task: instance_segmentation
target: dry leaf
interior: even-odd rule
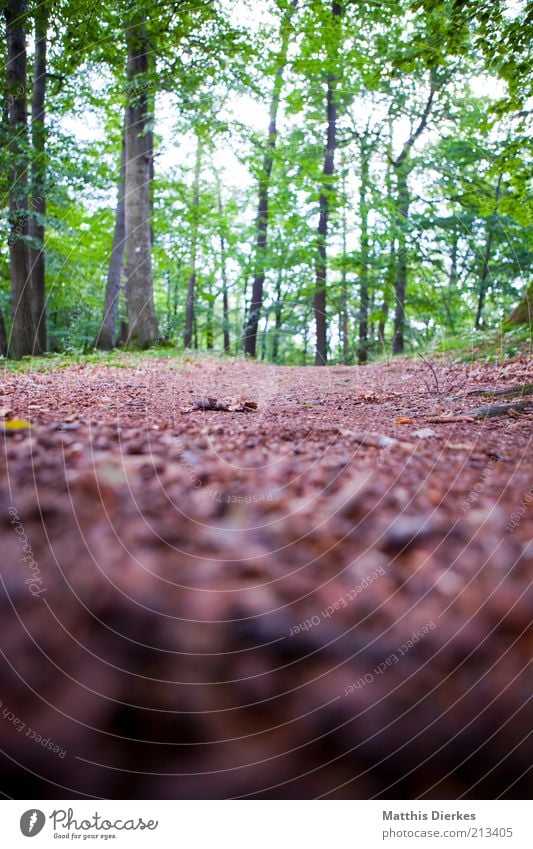
[[[3,427],[4,431],[9,432],[14,432],[31,428],[31,423],[25,420],[21,419],[14,418],[6,421],[3,423]]]
[[[395,424],[405,425],[408,424],[412,424],[413,422],[412,418],[406,417],[396,417],[394,421]]]
[[[193,410],[214,411],[247,412],[257,409],[257,402],[240,398],[236,399],[224,399],[220,401],[211,397],[206,397],[195,402],[192,408],[185,412],[189,412]]]

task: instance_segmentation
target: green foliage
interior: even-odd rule
[[[262,357],[294,365],[313,361],[312,305],[317,216],[324,148],[326,76],[333,73],[337,83],[340,149],[331,186],[328,293],[330,348],[334,358],[341,358],[340,313],[346,308],[351,347],[356,343],[362,275],[368,276],[370,352],[377,357],[384,349],[377,330],[384,322],[386,352],[390,343],[394,310],[393,282],[399,239],[405,237],[408,263],[407,340],[419,347],[454,333],[460,340],[472,326],[486,264],[488,268],[483,316],[485,331],[498,326],[525,291],[533,266],[533,204],[530,175],[533,150],[525,99],[532,78],[528,50],[532,20],[526,9],[512,18],[502,0],[413,0],[392,4],[346,3],[340,21],[331,15],[331,3],[315,0],[290,9],[290,0],[271,0],[264,4],[240,0],[232,14],[227,3],[145,3],[153,62],[141,85],[149,93],[155,134],[155,172],[152,221],[155,299],[163,342],[182,345],[194,219],[198,214],[198,259],[195,339],[205,348],[212,332],[215,352],[223,349],[223,287],[228,287],[232,352],[242,351],[242,325],[250,294],[257,192],[263,161],[269,98],[277,68],[280,22],[292,29],[271,179],[264,307],[257,344]],[[65,363],[91,349],[99,328],[112,240],[126,86],[123,4],[63,0],[50,6],[46,226],[47,306],[51,350],[69,353]],[[396,192],[397,176],[391,162],[416,128],[427,101],[430,79],[438,85],[427,128],[408,148],[405,165],[411,202],[407,219],[399,214]],[[5,147],[5,115],[0,143],[0,191],[3,201],[0,256],[0,308],[10,321],[7,209],[9,158]],[[362,138],[369,147],[369,245],[362,251],[359,199]],[[197,212],[192,209],[195,138],[202,138],[205,150]],[[495,91],[480,97],[475,92],[484,78]],[[125,305],[121,297],[119,319],[125,318]]]

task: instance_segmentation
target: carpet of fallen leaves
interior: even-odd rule
[[[3,793],[16,798],[318,798],[518,798],[531,796],[533,512],[531,414],[520,413],[471,422],[427,423],[430,418],[463,413],[479,402],[468,390],[519,385],[531,379],[525,357],[500,365],[434,363],[439,388],[425,363],[403,359],[365,367],[297,368],[238,362],[160,360],[129,367],[82,365],[46,373],[32,372],[4,377],[0,523],[2,558],[0,594],[1,639],[0,736]]]

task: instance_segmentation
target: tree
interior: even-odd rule
[[[134,1],[129,3],[124,23],[127,48],[127,101],[125,137],[126,141],[125,210],[126,279],[129,345],[138,348],[146,348],[155,342],[159,335],[154,303],[151,249],[152,245],[150,222],[151,199],[150,182],[152,157],[147,87],[149,66],[148,62],[149,50],[146,29],[146,11]]]
[[[317,231],[317,255],[315,269],[315,283],[314,306],[316,333],[316,342],[315,365],[327,365],[327,327],[326,304],[327,260],[327,246],[328,226],[332,193],[333,189],[334,161],[337,137],[337,105],[336,98],[338,47],[342,7],[337,0],[333,0],[331,7],[331,20],[330,25],[332,30],[330,55],[328,56],[330,68],[327,75],[326,106],[327,129],[325,150],[319,199],[319,219]]]
[[[522,299],[506,319],[504,323],[504,328],[508,328],[514,325],[528,325],[531,327],[533,324],[533,281],[530,282]]]
[[[108,269],[104,305],[104,311],[102,321],[94,347],[104,350],[110,350],[114,348],[121,286],[124,262],[125,228],[125,190],[126,168],[126,120],[125,118],[122,140],[121,156],[113,239]]]
[[[45,282],[45,227],[46,205],[46,137],[45,114],[47,64],[47,35],[48,13],[46,2],[41,2],[34,11],[35,29],[35,41],[31,136],[32,140],[31,187],[32,214],[29,220],[29,228],[32,243],[30,257],[31,293],[33,320],[36,327],[36,342],[34,346],[34,354],[45,352],[47,345]]]
[[[30,261],[28,245],[29,229],[28,192],[28,143],[27,120],[27,68],[26,39],[24,23],[26,8],[24,0],[8,0],[5,10],[7,53],[6,85],[9,108],[8,127],[8,143],[10,164],[9,175],[10,184],[9,202],[10,235],[9,240],[12,314],[11,349],[14,356],[19,357],[33,354],[38,348],[37,329],[35,323],[31,292]]]
[[[494,209],[493,213],[488,218],[486,224],[486,234],[485,245],[483,253],[481,271],[479,281],[479,287],[478,302],[475,320],[475,330],[480,329],[482,318],[482,313],[489,279],[490,269],[490,262],[492,253],[498,207],[500,197],[503,174],[499,174],[495,190]]]
[[[251,301],[244,332],[244,347],[245,355],[256,357],[257,332],[263,301],[268,224],[269,212],[268,207],[270,182],[278,133],[277,120],[283,82],[283,76],[287,60],[287,55],[291,26],[291,17],[297,6],[297,0],[294,0],[285,12],[285,4],[280,4],[282,15],[280,27],[280,38],[281,44],[276,63],[266,143],[259,179],[255,243],[255,267],[253,280]]]
[[[228,281],[227,274],[227,249],[226,226],[219,175],[216,173],[217,204],[219,223],[220,263],[220,270],[222,285],[223,309],[223,348],[224,352],[229,354],[231,350],[229,315]]]
[[[396,178],[396,220],[398,236],[398,247],[396,257],[396,270],[394,282],[395,305],[394,332],[392,346],[393,353],[398,354],[403,352],[404,346],[405,307],[408,271],[407,248],[407,240],[406,231],[411,200],[408,182],[408,178],[412,168],[410,157],[412,147],[426,128],[436,93],[439,87],[436,73],[433,68],[430,72],[430,86],[429,93],[425,106],[418,122],[403,145],[398,156],[390,160],[394,169]]]
[[[197,134],[193,190],[192,209],[190,272],[188,278],[185,325],[184,344],[185,348],[192,348],[195,317],[195,309],[198,243],[199,220],[200,186],[200,175],[201,171],[203,146],[201,136]]]

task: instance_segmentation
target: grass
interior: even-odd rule
[[[533,339],[532,334],[532,328],[527,326],[519,326],[505,332],[493,330],[485,332],[474,331],[466,332],[461,335],[446,337],[430,344],[425,352],[432,355],[444,354],[450,356],[452,360],[463,362],[475,360],[486,363],[504,361],[518,355],[531,355]]]
[[[122,349],[116,349],[110,352],[93,350],[88,352],[78,351],[72,351],[61,353],[48,353],[44,355],[35,357],[29,356],[17,360],[9,359],[0,360],[0,367],[9,373],[48,372],[71,367],[75,365],[97,365],[102,367],[123,369],[134,368],[141,365],[147,361],[162,360],[175,360],[175,369],[204,360],[232,360],[236,358],[216,352],[192,351],[185,352],[169,346],[165,346],[141,351],[129,351]]]
[[[209,360],[230,361],[242,359],[214,351],[183,351],[171,346],[162,346],[143,351],[131,351],[116,349],[110,352],[76,350],[63,353],[51,353],[37,357],[25,357],[19,360],[4,359],[1,365],[8,373],[47,372],[79,365],[97,365],[103,367],[125,369],[137,367],[151,360],[173,361],[169,368],[180,369],[190,364]],[[404,356],[412,358],[417,356],[418,351],[426,356],[444,356],[456,362],[470,362],[474,360],[485,363],[499,363],[518,355],[530,355],[532,351],[532,327],[520,326],[504,332],[493,330],[486,332],[465,331],[458,335],[442,337],[417,350],[406,351]],[[377,363],[390,359],[391,354],[385,352],[369,361]]]

